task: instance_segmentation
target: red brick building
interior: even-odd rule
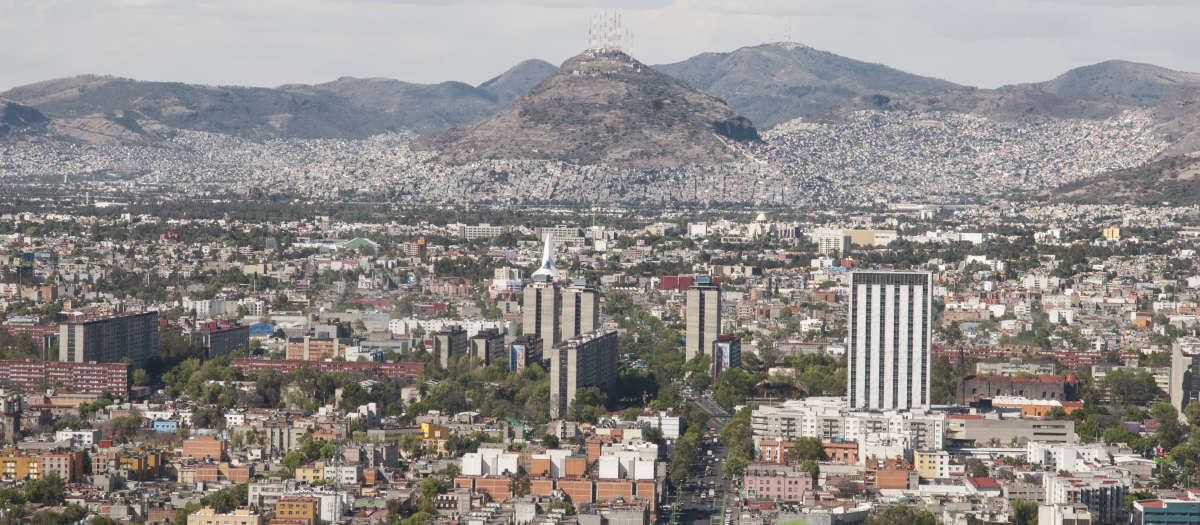
[[[125,363],[113,363],[38,361],[28,360],[0,360],[0,377],[5,379],[14,386],[20,386],[24,392],[36,392],[41,387],[67,389],[75,393],[100,395],[107,392],[129,399],[132,380],[133,366]]]
[[[284,374],[296,371],[302,364],[319,374],[334,372],[350,372],[369,373],[373,370],[377,374],[389,377],[405,377],[414,381],[424,367],[426,363],[397,363],[317,361],[244,359],[235,359],[230,361],[232,366],[241,368],[245,374],[255,373],[269,368],[273,368]]]

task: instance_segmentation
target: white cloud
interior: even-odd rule
[[[1146,62],[1181,70],[1200,71],[1200,58],[1187,26],[1200,18],[1200,5],[1185,1],[1121,2],[1114,0],[871,0],[849,1],[775,0],[617,0],[607,5],[581,0],[252,0],[103,0],[0,0],[0,89],[46,79],[85,73],[102,73],[149,80],[267,86],[298,82],[325,82],[341,76],[381,76],[419,82],[455,80],[478,84],[526,58],[540,58],[556,64],[586,47],[588,18],[599,9],[621,7],[625,26],[633,30],[635,54],[646,63],[675,62],[705,51],[722,52],[779,38],[790,23],[793,40],[846,56],[961,83],[986,87],[1049,79],[1073,67],[1115,58]]]

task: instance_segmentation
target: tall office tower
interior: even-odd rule
[[[685,358],[689,361],[699,354],[710,354],[713,342],[717,340],[720,329],[720,305],[721,295],[719,286],[715,285],[710,276],[699,276],[696,281],[687,291],[686,329]]]
[[[550,349],[550,418],[555,419],[569,417],[569,409],[578,389],[595,386],[603,390],[610,388],[617,377],[617,357],[618,351],[617,334],[616,330],[596,330],[566,340]]]
[[[848,395],[850,408],[873,409],[905,409],[930,405],[931,344],[932,328],[932,274],[925,272],[857,271],[851,273],[849,316],[849,358]]]
[[[118,314],[113,316],[60,323],[59,346],[59,361],[80,363],[92,361],[104,363],[120,362],[125,358],[129,358],[135,369],[145,367],[148,360],[158,353],[158,311],[133,314]]]
[[[586,279],[574,279],[571,286],[564,289],[562,296],[562,339],[568,339],[600,328],[599,316],[600,312],[600,292],[587,286]]]
[[[524,313],[523,334],[535,334],[542,340],[545,347],[551,347],[562,340],[558,328],[559,316],[562,310],[561,298],[556,282],[562,278],[555,265],[553,239],[547,235],[542,260],[539,269],[532,274],[534,283],[523,291],[523,309]]]
[[[467,336],[467,332],[457,325],[444,327],[433,336],[433,352],[438,355],[441,366],[445,368],[449,366],[450,358],[463,355],[467,353],[469,346],[469,341]]]

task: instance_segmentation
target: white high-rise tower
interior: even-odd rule
[[[930,405],[931,393],[930,381],[932,350],[932,274],[924,272],[857,271],[851,273],[849,319],[848,372],[848,399],[850,408],[867,409],[906,409]]]

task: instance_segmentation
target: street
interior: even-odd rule
[[[722,467],[728,455],[728,448],[719,444],[717,436],[721,428],[729,421],[729,416],[709,399],[701,397],[696,400],[703,410],[713,416],[707,422],[699,459],[683,487],[678,487],[669,500],[674,506],[673,512],[664,516],[665,523],[700,525],[734,525],[737,519],[734,507],[738,497],[732,493],[730,482],[723,479]],[[725,517],[728,510],[731,520],[726,522]],[[709,435],[710,429],[716,429],[717,433]],[[699,400],[707,400],[707,404],[701,404]]]

